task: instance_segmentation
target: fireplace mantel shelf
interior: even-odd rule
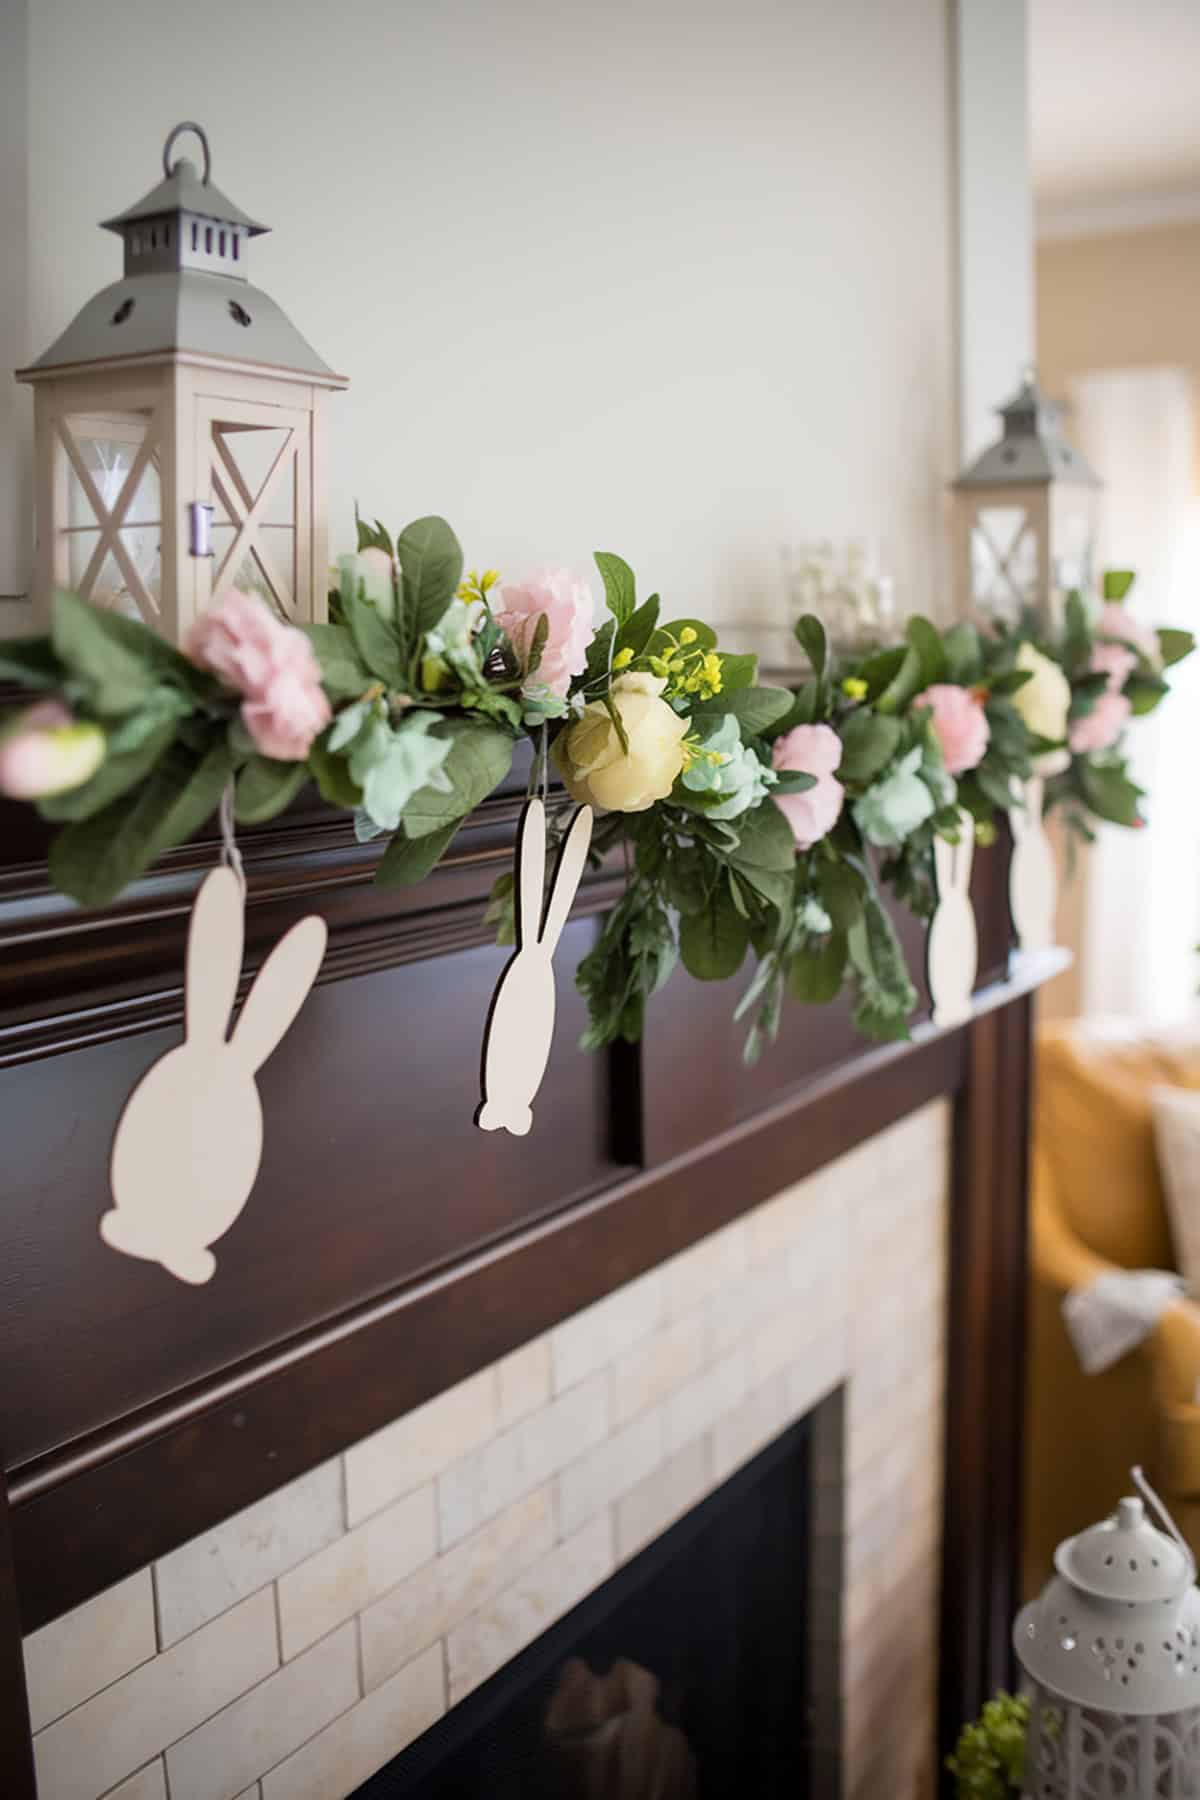
[[[0,873],[0,1119],[9,1163],[2,1252],[7,1298],[0,1320],[6,1377],[0,1412],[8,1495],[0,1483],[0,1560],[11,1533],[12,1575],[0,1605],[0,1648],[181,1544],[678,1252],[940,1095],[956,1101],[954,1233],[951,1252],[944,1716],[962,1718],[1007,1670],[1007,1605],[1015,1584],[1024,1264],[1024,1169],[1030,994],[1067,964],[1062,950],[1009,960],[1005,847],[975,858],[981,977],[971,1023],[948,1032],[920,1022],[907,1044],[869,1045],[855,1035],[847,1007],[787,1008],[780,1041],[753,1072],[744,1068],[729,986],[675,979],[655,1002],[644,1043],[588,1058],[573,1049],[584,1019],[570,976],[620,883],[604,869],[585,884],[559,950],[559,1034],[529,1140],[475,1132],[471,1126],[481,1025],[504,954],[487,941],[482,901],[511,852],[520,788],[481,807],[425,887],[384,893],[370,884],[377,854],[311,801],[249,837],[248,973],[286,926],[315,907],[330,923],[330,957],[297,1025],[259,1077],[268,1137],[260,1179],[243,1216],[216,1249],[219,1271],[209,1287],[184,1290],[154,1265],[114,1256],[99,1240],[109,1141],[123,1096],[178,1032],[183,935],[192,894],[215,849],[202,840],[173,854],[109,914],[70,912],[47,889],[36,831],[7,835]],[[28,1737],[17,1706],[0,1715],[0,1788],[20,1800]],[[920,926],[898,919],[914,972],[923,961]]]

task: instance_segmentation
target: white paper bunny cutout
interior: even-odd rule
[[[946,1027],[958,1026],[971,1016],[971,1000],[977,969],[978,954],[976,924],[969,889],[974,850],[974,823],[967,811],[959,809],[959,842],[955,845],[938,836],[933,842],[938,901],[927,940],[927,971],[932,1003],[932,1019],[936,1025]]]
[[[590,806],[577,809],[561,845],[543,914],[546,831],[544,805],[540,799],[530,799],[524,808],[517,840],[516,951],[503,972],[494,994],[484,1036],[482,1066],[482,1099],[474,1120],[483,1130],[505,1129],[515,1135],[527,1135],[532,1123],[531,1104],[541,1086],[553,1038],[556,998],[552,957],[571,908],[585,865],[594,819]]]
[[[1009,809],[1008,817],[1014,845],[1010,867],[1009,886],[1010,910],[1020,950],[1033,951],[1051,947],[1055,940],[1055,916],[1057,893],[1057,877],[1053,853],[1043,824],[1044,781],[1040,775],[1025,780],[1016,805]]]
[[[241,1213],[257,1176],[262,1150],[262,1111],[254,1076],[288,1030],[316,978],[326,947],[327,927],[320,917],[307,917],[289,930],[266,959],[227,1038],[243,954],[244,910],[242,886],[231,868],[220,867],[205,877],[193,906],[187,948],[184,1043],[160,1057],[134,1089],[118,1122],[111,1155],[110,1182],[115,1207],[100,1219],[100,1234],[110,1246],[131,1256],[154,1261],[183,1281],[197,1285],[209,1281],[217,1263],[208,1246],[224,1234]]]

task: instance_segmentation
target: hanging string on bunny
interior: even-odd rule
[[[247,893],[247,883],[242,856],[236,840],[235,825],[235,784],[232,779],[226,785],[221,798],[218,817],[222,839],[221,860],[224,866],[232,870],[238,882],[244,903]]]

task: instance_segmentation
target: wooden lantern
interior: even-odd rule
[[[34,386],[38,540],[34,598],[40,619],[47,618],[54,588],[70,588],[95,603],[139,616],[177,643],[218,590],[232,586],[260,592],[283,617],[300,622],[325,618],[328,556],[324,410],[329,392],[348,385],[320,359],[274,301],[245,278],[249,240],[266,231],[212,185],[208,141],[199,126],[184,123],[171,132],[163,151],[164,178],[142,201],[104,224],[124,240],[124,277],[93,297],[54,345],[17,378]],[[203,151],[203,174],[187,159],[171,162],[174,141],[184,132],[195,132]]]
[[[960,475],[956,482],[956,573],[960,609],[965,615],[1014,624],[1031,611],[1052,631],[1061,626],[1066,593],[1076,588],[1085,593],[1093,582],[1097,501],[1101,483],[1084,458],[1061,435],[1057,409],[1042,397],[1032,370],[1013,399],[998,409],[1004,425],[1003,436]]]

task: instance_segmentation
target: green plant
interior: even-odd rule
[[[1022,1790],[1030,1709],[1028,1699],[1001,1691],[985,1705],[979,1720],[964,1726],[953,1755],[947,1759],[946,1768],[956,1779],[956,1790],[960,1800],[1005,1800]]]

